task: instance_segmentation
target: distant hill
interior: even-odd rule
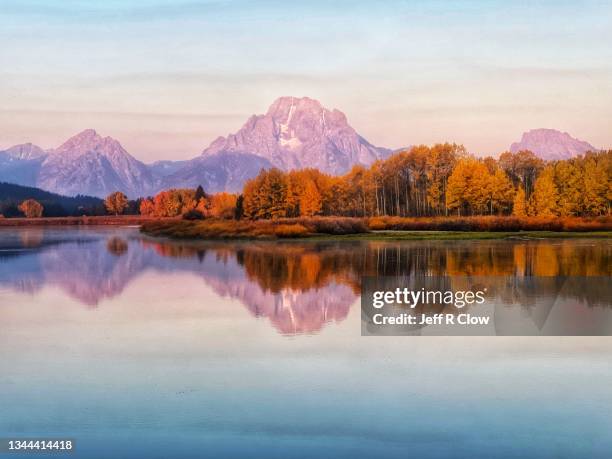
[[[599,151],[594,146],[587,142],[574,138],[567,133],[552,129],[533,129],[523,134],[520,142],[513,143],[510,147],[510,151],[515,153],[521,150],[530,150],[544,160],[555,160],[568,159],[584,153],[588,151]]]
[[[21,202],[27,199],[34,199],[42,204],[44,208],[43,216],[53,217],[60,216],[99,215],[104,215],[105,211],[102,199],[93,197],[80,195],[73,197],[68,197],[35,188],[0,182],[0,213],[6,217],[11,217],[22,216],[17,207]]]

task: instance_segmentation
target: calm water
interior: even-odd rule
[[[309,243],[169,243],[142,238],[135,228],[33,229],[0,229],[0,437],[62,436],[76,439],[76,452],[68,457],[98,458],[263,457],[470,457],[609,458],[612,447],[612,337],[360,337],[359,295],[361,275],[408,275],[469,274],[474,275],[611,276],[612,243],[604,240]],[[610,308],[606,289],[584,292],[577,287],[566,295],[586,308]]]

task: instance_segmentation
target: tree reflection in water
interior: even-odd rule
[[[35,235],[24,230],[0,238],[0,248],[10,247],[0,257],[0,285],[33,292],[46,283],[58,285],[81,303],[94,307],[105,298],[116,296],[139,274],[147,270],[166,272],[190,272],[200,277],[219,295],[238,299],[256,316],[268,318],[280,333],[316,333],[328,323],[345,319],[351,307],[359,298],[362,276],[387,276],[417,279],[426,276],[500,276],[499,284],[494,285],[503,301],[528,307],[531,296],[522,290],[525,283],[502,284],[505,275],[518,280],[528,276],[549,276],[556,278],[571,276],[610,276],[612,269],[612,243],[606,240],[582,240],[424,241],[385,242],[375,241],[301,242],[180,242],[143,238],[134,230],[117,229],[102,231],[37,231]],[[569,279],[564,285],[562,294],[589,305],[609,306],[609,282],[594,289],[577,280]],[[558,285],[551,281],[550,294],[559,294]]]

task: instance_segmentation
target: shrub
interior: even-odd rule
[[[274,226],[274,234],[279,237],[283,238],[287,238],[302,237],[308,235],[308,230],[303,225],[299,224],[283,224]]]
[[[294,218],[288,218],[275,220],[282,224],[302,224],[310,233],[338,235],[363,233],[368,232],[368,228],[364,220],[359,218],[339,217],[298,217]]]
[[[200,211],[193,209],[186,212],[181,217],[185,220],[202,220],[204,219],[204,215]]]
[[[415,231],[421,230],[440,231],[501,231],[505,232],[516,231],[605,231],[612,229],[612,218],[606,217],[581,218],[577,217],[531,217],[487,216],[463,217],[421,217],[417,218],[384,216],[368,218],[367,223],[369,230],[392,230]]]

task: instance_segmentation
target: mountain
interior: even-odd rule
[[[340,174],[348,171],[355,164],[369,165],[376,160],[388,156],[392,150],[376,147],[357,134],[348,123],[346,116],[338,110],[328,110],[317,101],[309,98],[281,97],[272,104],[265,115],[252,115],[239,131],[226,137],[219,137],[198,157],[186,162],[173,172],[168,174],[163,173],[177,167],[176,162],[158,162],[153,165],[157,175],[162,177],[158,189],[196,186],[200,184],[209,192],[228,191],[235,192],[241,190],[245,181],[256,176],[262,168],[277,167],[284,170],[307,168],[315,168],[331,174]]]
[[[87,129],[69,139],[58,148],[50,151],[42,163],[36,182],[37,186],[46,190],[68,195],[85,194],[103,197],[114,191],[122,191],[130,197],[136,197],[153,188],[155,183],[154,177],[147,166],[130,155],[121,145],[118,141],[110,137],[101,137],[94,129]]]
[[[328,110],[317,101],[309,98],[281,97],[272,104],[265,115],[252,115],[239,131],[226,137],[218,137],[202,154],[205,158],[223,152],[237,152],[248,153],[264,158],[276,167],[285,170],[305,168],[317,168],[330,174],[341,174],[346,172],[355,164],[369,165],[377,159],[388,156],[391,150],[375,147],[359,135],[348,123],[346,116],[338,110]]]
[[[33,159],[22,159],[16,158],[5,152],[0,152],[0,181],[10,182],[26,186],[35,186],[37,178],[39,174],[41,165],[44,159],[44,156]]]
[[[41,148],[31,143],[26,143],[24,144],[16,145],[9,148],[3,151],[7,156],[16,160],[31,160],[40,158],[46,155],[45,151]]]
[[[41,148],[30,143],[13,146],[3,151],[0,151],[0,181],[16,183],[26,186],[35,186],[42,162],[46,156],[46,152]]]
[[[151,170],[147,166],[130,155],[117,140],[107,137],[101,137],[94,129],[87,129],[64,142],[60,147],[46,151],[35,145],[30,144],[16,145],[0,153],[0,180],[26,186],[34,186],[48,191],[66,195],[89,195],[103,197],[115,191],[122,191],[130,197],[137,197],[155,188],[156,181]]]
[[[523,133],[520,143],[519,141],[511,144],[510,151],[514,153],[523,150],[530,150],[544,160],[554,160],[567,159],[589,151],[597,151],[597,149],[587,142],[573,138],[566,132],[562,132],[552,129],[536,129]]]
[[[158,178],[162,178],[172,174],[180,169],[186,165],[190,161],[186,160],[179,160],[175,161],[169,160],[159,160],[148,165],[149,168],[154,177]]]
[[[189,161],[184,166],[174,173],[163,178],[159,186],[160,189],[187,187],[194,188],[201,184],[207,192],[215,193],[220,191],[239,192],[247,180],[254,177],[263,169],[268,169],[274,166],[265,158],[248,153],[234,152],[220,152],[209,156],[201,156]]]

